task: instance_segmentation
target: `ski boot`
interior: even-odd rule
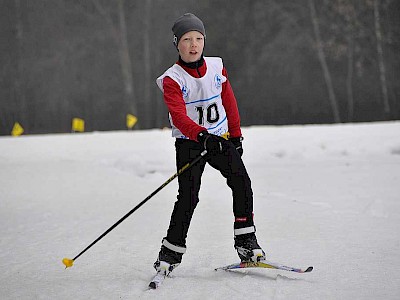
[[[235,242],[234,246],[242,262],[258,262],[266,259],[265,253],[262,249],[258,244],[256,237],[255,232],[248,233],[239,235],[235,235]]]
[[[153,265],[157,273],[161,273],[162,275],[166,276],[176,268],[181,263],[182,257],[186,249],[185,248],[176,246],[170,243],[165,239],[162,242],[162,244],[157,261]]]

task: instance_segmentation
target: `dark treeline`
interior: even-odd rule
[[[71,132],[71,118],[78,117],[85,120],[86,131],[126,129],[125,117],[129,113],[138,117],[137,129],[160,128],[169,125],[161,93],[156,86],[155,79],[168,67],[176,61],[178,54],[172,43],[171,27],[174,20],[184,12],[193,12],[204,21],[207,33],[205,56],[222,56],[238,101],[243,125],[270,124],[293,124],[355,122],[400,119],[400,4],[398,0],[304,0],[300,1],[282,0],[223,1],[219,0],[190,1],[145,0],[141,1],[116,0],[3,0],[0,4],[0,135],[9,135],[15,122],[19,122],[28,133]]]

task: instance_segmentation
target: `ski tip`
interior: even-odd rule
[[[305,273],[307,273],[313,271],[313,266],[311,266],[307,268],[304,272]]]
[[[150,282],[149,285],[149,289],[156,289],[157,287],[156,283],[154,282]]]

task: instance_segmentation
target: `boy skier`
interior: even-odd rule
[[[164,99],[169,111],[173,137],[175,138],[176,164],[178,170],[197,157],[206,149],[207,153],[200,161],[178,177],[179,188],[166,237],[164,237],[159,254],[154,266],[158,273],[166,275],[179,265],[186,250],[186,238],[192,216],[198,202],[201,179],[206,163],[221,172],[232,192],[233,199],[234,227],[234,246],[239,256],[242,261],[256,261],[265,260],[265,253],[258,244],[255,233],[255,228],[253,220],[253,195],[250,179],[241,157],[243,153],[239,114],[236,100],[221,58],[217,57],[204,57],[203,52],[206,35],[203,22],[193,14],[187,13],[177,19],[172,27],[174,44],[179,53],[179,60],[157,79],[157,84],[163,93]]]

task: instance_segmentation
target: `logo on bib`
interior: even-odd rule
[[[221,88],[222,83],[222,79],[220,75],[218,74],[216,74],[214,78],[214,81],[215,87],[219,89],[220,88]]]
[[[187,98],[189,94],[189,90],[186,85],[184,85],[181,90],[182,90],[183,98],[187,99],[185,98]]]

